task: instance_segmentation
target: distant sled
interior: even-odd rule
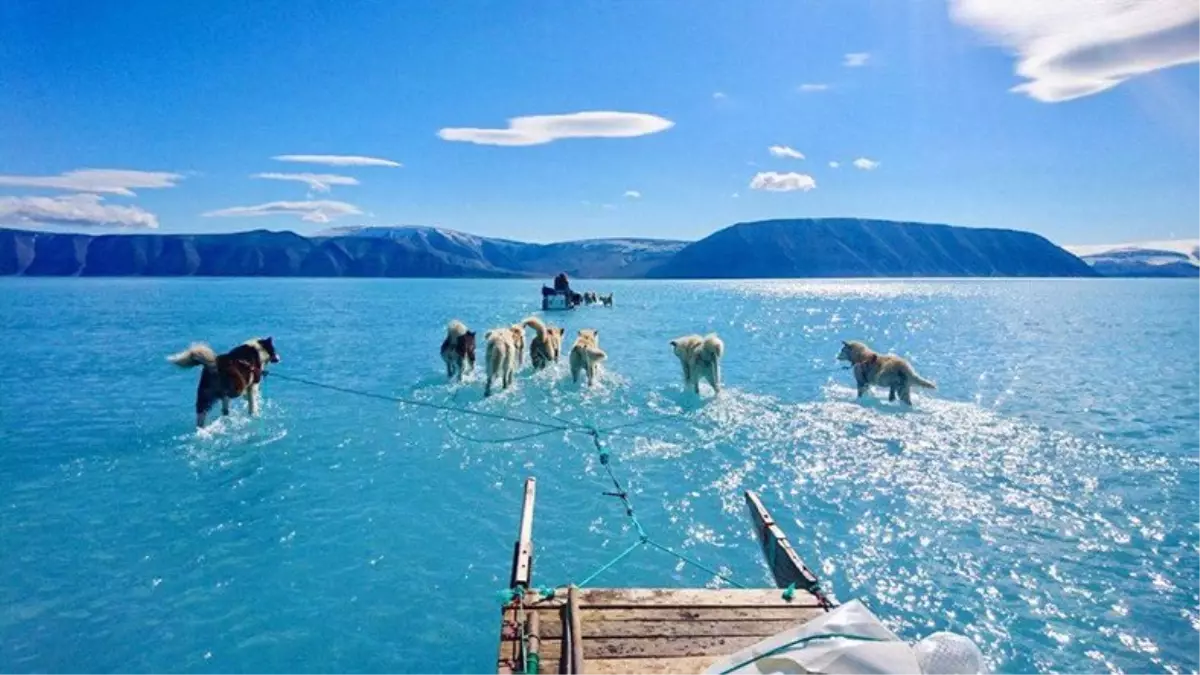
[[[573,309],[582,302],[582,295],[570,289],[569,280],[564,271],[555,277],[553,287],[542,286],[542,311],[561,311]]]
[[[572,303],[571,291],[556,291],[551,288],[543,286],[542,293],[542,311],[562,311],[574,309],[577,303]]]

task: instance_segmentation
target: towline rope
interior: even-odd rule
[[[279,374],[272,371],[270,377],[353,395],[448,412],[455,412],[493,419],[530,425],[556,431],[564,431],[569,430],[573,427],[584,428],[577,425],[568,426],[550,424],[540,421],[460,407],[438,404],[391,395],[387,395],[324,383],[297,377]]]
[[[614,488],[601,494],[619,499],[638,537],[636,541],[584,579],[578,586],[582,588],[642,546],[652,547],[671,555],[684,564],[693,566],[736,588],[747,588],[743,584],[707,566],[652,539],[639,521],[627,491],[612,469],[609,452],[601,438],[601,434],[676,419],[687,419],[682,415],[660,413],[650,418],[622,423],[603,429],[592,425],[575,422],[554,417],[560,424],[553,424],[531,419],[473,409],[461,406],[432,403],[393,395],[387,395],[271,372],[270,377],[342,393],[445,412],[448,431],[456,436],[472,442],[498,444],[525,440],[557,432],[586,434],[591,437],[600,462]],[[450,413],[458,413],[536,427],[541,431],[505,438],[476,438],[460,432],[450,424]],[[499,594],[505,604],[522,598],[516,589],[506,589]],[[546,587],[539,592],[545,597],[554,597],[554,587]]]

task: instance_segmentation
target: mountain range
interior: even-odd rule
[[[1065,247],[1093,267],[1096,271],[1105,276],[1165,277],[1200,277],[1200,240],[1194,239],[1177,240],[1155,241],[1108,245],[1069,246]]]
[[[1079,258],[1038,235],[1026,232],[887,221],[837,218],[758,221],[733,225],[695,242],[635,238],[583,240],[544,244],[483,237],[446,229],[420,226],[336,228],[312,237],[262,230],[228,234],[178,235],[122,234],[100,235],[0,229],[0,275],[63,276],[548,277],[562,271],[579,278],[726,278],[979,276],[1096,276],[1095,270]]]

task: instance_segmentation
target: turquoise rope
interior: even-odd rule
[[[611,568],[618,562],[623,559],[645,542],[639,540],[630,546],[607,563],[594,572],[577,585],[580,588],[587,586],[592,580],[605,571]]]
[[[692,565],[716,577],[737,588],[745,588],[747,587],[722,574],[705,566],[697,561],[675,551],[652,540],[646,540],[648,544],[668,553],[685,563]]]
[[[557,430],[566,430],[570,427],[550,424],[534,420],[458,407],[432,403],[338,386],[301,378],[276,373],[272,370],[269,377],[304,384],[315,387],[371,398],[413,406],[451,412],[459,412],[465,414]]]
[[[500,444],[516,442],[554,433],[586,433],[591,436],[600,460],[616,490],[612,495],[620,499],[639,539],[585,579],[579,586],[584,586],[622,560],[643,544],[648,544],[673,556],[682,562],[696,567],[737,588],[745,588],[745,586],[697,561],[651,539],[637,517],[627,492],[612,470],[610,454],[601,440],[600,435],[622,429],[674,419],[682,419],[686,416],[675,414],[659,414],[654,417],[624,423],[601,429],[591,424],[575,423],[553,416],[561,424],[555,424],[450,405],[443,405],[338,386],[272,372],[275,378],[354,395],[446,412],[447,428],[451,434],[471,442]],[[540,427],[541,431],[504,438],[488,438],[474,437],[458,431],[449,422],[449,413],[459,413],[503,421]],[[506,603],[517,597],[513,590],[501,591]],[[547,596],[553,598],[553,588]],[[455,399],[457,393],[450,398]]]
[[[734,672],[743,667],[757,661],[774,655],[793,647],[817,640],[832,639],[846,639],[869,642],[882,642],[886,640],[864,636],[841,633],[828,633],[802,637],[770,650],[762,654],[737,664],[721,672],[721,675],[727,675]]]

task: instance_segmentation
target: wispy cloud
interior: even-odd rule
[[[588,111],[568,114],[529,116],[510,118],[508,128],[446,128],[439,130],[438,135],[444,140],[503,146],[525,146],[542,144],[569,138],[623,138],[640,136],[664,131],[675,124],[671,121],[651,114],[603,111]]]
[[[716,100],[722,100],[728,98],[725,92],[717,91],[712,94],[712,98]]]
[[[874,170],[880,166],[880,162],[863,157],[853,160],[853,166],[861,170]]]
[[[769,152],[772,156],[781,158],[804,159],[805,157],[802,153],[788,146],[776,145],[768,147]]]
[[[152,172],[133,170],[105,169],[83,169],[67,172],[54,176],[32,176],[6,175],[0,176],[0,185],[7,186],[48,188],[82,192],[116,194],[126,196],[134,196],[133,189],[151,189],[175,187],[178,180],[184,178],[181,174],[165,172]]]
[[[840,167],[840,162],[836,161],[831,161],[827,163],[830,168],[836,169]]]
[[[843,66],[848,67],[861,67],[866,65],[870,58],[870,54],[866,52],[856,52],[852,53],[847,53],[844,55]]]
[[[24,225],[35,224],[68,226],[158,228],[158,220],[154,214],[135,206],[110,205],[103,203],[103,197],[97,194],[73,194],[56,197],[35,196],[17,197],[0,197],[0,223],[14,225]]]
[[[258,173],[251,176],[253,178],[300,182],[307,184],[315,192],[329,192],[332,185],[358,185],[359,181],[353,177],[331,174],[295,173]]]
[[[791,172],[787,173],[769,172],[760,172],[754,176],[749,185],[750,189],[781,192],[790,191],[809,191],[816,188],[816,181],[809,175]]]
[[[318,200],[316,201],[280,201],[251,206],[232,207],[207,212],[202,215],[208,217],[250,217],[284,215],[297,215],[303,221],[319,223],[326,223],[340,217],[352,215],[362,215],[362,211],[352,204],[338,201]]]
[[[391,167],[402,167],[401,163],[387,159],[363,156],[294,154],[292,155],[279,155],[272,158],[279,161],[301,163],[318,164],[334,166],[368,166]]]
[[[731,195],[731,198],[735,198],[735,199],[740,197],[740,194],[736,192]]]
[[[601,204],[601,208],[605,210],[614,210],[617,208],[616,205],[609,203],[603,203],[605,204]]]
[[[799,85],[798,90],[803,93],[812,93],[825,91],[829,89],[829,85],[824,83],[807,83]]]
[[[623,196],[627,198],[634,199],[639,199],[643,196],[639,191],[635,190],[626,190]]]
[[[1131,78],[1160,69],[1200,61],[1200,4],[1192,0],[1056,0],[1050,3],[1039,0],[951,0],[951,16],[957,21],[981,31],[1018,53],[1016,73],[1027,80],[1011,89],[1043,102],[1060,102],[1102,92]]]

